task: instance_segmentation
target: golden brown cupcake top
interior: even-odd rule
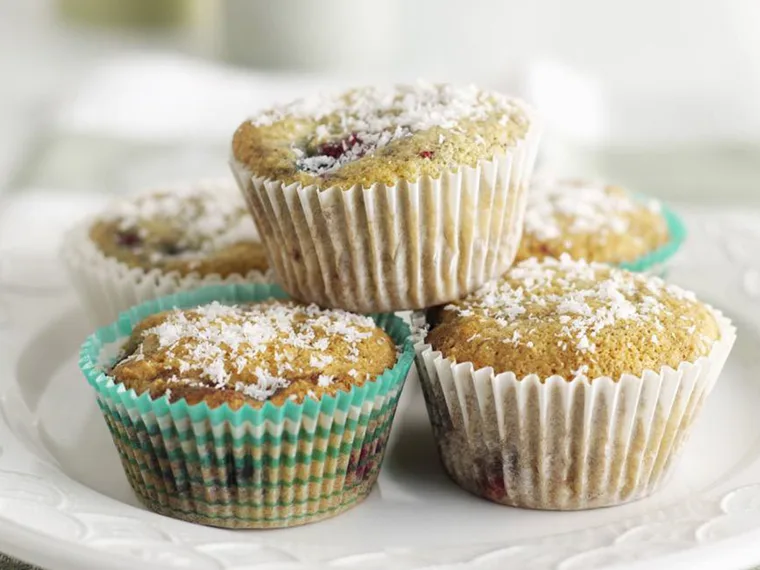
[[[534,373],[542,379],[557,375],[570,380],[582,375],[592,379],[604,376],[617,380],[624,374],[639,376],[646,370],[659,371],[664,365],[677,369],[682,362],[693,362],[709,353],[720,334],[714,314],[691,293],[654,277],[625,271],[564,256],[559,260],[548,258],[542,261],[531,259],[515,265],[501,280],[492,283],[460,302],[445,307],[439,316],[441,322],[431,330],[427,341],[446,358],[459,362],[472,362],[475,368],[492,367],[496,373],[514,372],[518,379]]]
[[[234,158],[247,166],[254,175],[290,184],[295,182],[325,188],[336,186],[346,189],[358,184],[366,188],[376,182],[392,185],[401,180],[414,181],[424,174],[434,178],[461,165],[475,166],[480,159],[489,160],[513,146],[526,135],[529,127],[528,114],[523,104],[498,93],[467,87],[419,83],[388,88],[368,87],[351,90],[338,95],[308,98],[268,110],[243,123],[236,132],[233,141]]]
[[[638,200],[621,187],[583,181],[544,178],[533,181],[528,197],[523,239],[516,259],[558,257],[565,253],[576,259],[613,263],[632,261],[653,251],[667,242],[669,238],[667,224],[661,213],[661,204],[655,200]]]
[[[157,268],[166,272],[175,271],[183,275],[195,272],[201,275],[219,274],[223,277],[236,274],[245,275],[254,270],[263,271],[267,269],[267,258],[252,219],[238,190],[228,183],[204,183],[193,187],[162,190],[130,196],[114,203],[94,221],[89,231],[90,238],[102,253],[131,267],[138,267],[148,270]]]
[[[191,309],[177,309],[149,316],[137,325],[125,347],[123,357],[110,372],[115,381],[139,393],[149,392],[153,398],[165,395],[173,402],[184,398],[190,404],[205,402],[212,408],[227,403],[234,410],[247,403],[259,408],[266,400],[278,405],[290,400],[301,402],[308,397],[317,399],[326,394],[335,394],[374,379],[396,364],[397,351],[392,339],[371,318],[337,310],[323,310],[314,305],[304,305],[288,301],[269,301],[231,306],[216,302]]]

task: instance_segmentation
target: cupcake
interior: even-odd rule
[[[729,320],[679,287],[665,284],[660,278],[565,257],[540,261],[533,258],[515,265],[501,280],[490,284],[464,300],[439,310],[431,319],[432,328],[424,341],[416,345],[418,366],[426,402],[444,467],[456,483],[474,494],[505,505],[538,509],[570,510],[612,506],[648,496],[666,480],[693,425],[733,346],[736,332]]]
[[[290,295],[303,301],[360,312],[412,310],[455,300],[507,270],[513,261],[521,237],[526,191],[537,151],[538,129],[524,103],[472,87],[421,84],[388,88],[360,88],[338,95],[302,100],[261,113],[241,125],[233,137],[232,170],[248,202],[280,282]]]
[[[239,193],[232,184],[219,181],[142,193],[124,198],[112,204],[105,212],[86,221],[71,230],[64,239],[62,257],[82,302],[97,324],[105,324],[115,319],[119,312],[139,303],[156,297],[213,283],[256,282],[268,281],[268,261],[253,222]]]
[[[123,313],[117,322],[96,332],[83,345],[79,365],[95,392],[129,481],[140,500],[152,511],[187,521],[225,528],[275,528],[296,526],[335,516],[366,498],[378,476],[397,403],[415,355],[408,326],[393,315],[362,316],[289,301],[275,285],[219,285],[154,300]],[[114,346],[122,347],[116,360],[108,360]]]
[[[524,233],[517,256],[519,261],[534,257],[540,259],[551,257],[558,258],[567,252],[572,258],[618,265],[629,270],[664,273],[666,263],[679,248],[685,236],[685,229],[677,216],[656,200],[633,195],[621,187],[577,180],[541,178],[532,182],[526,211]]]

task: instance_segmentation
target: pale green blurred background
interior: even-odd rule
[[[760,3],[755,0],[641,0],[633,2],[538,0],[415,0],[320,0],[0,0],[0,190],[14,192],[35,188],[81,191],[116,192],[177,179],[226,173],[227,142],[234,125],[264,104],[314,89],[356,82],[422,78],[473,81],[519,94],[534,102],[546,116],[547,132],[540,165],[562,173],[599,176],[672,200],[723,203],[760,203],[760,38]]]

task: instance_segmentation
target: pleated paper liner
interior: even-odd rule
[[[569,381],[559,376],[543,379],[533,375],[518,380],[513,373],[494,374],[491,368],[475,370],[471,363],[454,363],[422,341],[416,345],[418,369],[428,411],[444,467],[457,485],[479,496],[509,506],[551,510],[577,510],[617,505],[649,496],[668,478],[683,445],[734,344],[736,332],[730,321],[715,311],[721,335],[709,355],[692,363],[684,362],[675,370],[664,366],[659,372],[648,370],[640,377],[626,375],[617,381],[605,377],[593,379],[582,377]]]
[[[513,262],[521,239],[528,183],[532,173],[538,147],[539,133],[535,120],[531,118],[531,126],[525,137],[503,155],[480,161],[476,167],[462,166],[435,179],[425,176],[414,182],[401,181],[391,186],[378,183],[366,188],[358,186],[345,190],[335,187],[321,190],[316,186],[291,185],[258,176],[233,158],[232,170],[247,200],[279,281],[288,293],[301,300],[357,312],[413,310],[440,304],[459,298],[505,272]]]
[[[171,404],[166,397],[151,399],[149,394],[138,395],[106,375],[101,368],[115,345],[128,337],[135,324],[150,314],[176,307],[191,307],[217,300],[223,303],[238,303],[287,297],[281,289],[272,285],[219,285],[153,300],[123,313],[116,323],[101,329],[87,339],[81,350],[80,367],[94,390],[130,483],[140,500],[150,509],[174,518],[225,528],[276,528],[300,525],[332,517],[365,499],[377,479],[400,394],[415,357],[408,325],[394,315],[372,314],[378,325],[388,332],[401,350],[398,363],[375,380],[347,391],[298,404],[290,400],[280,407],[267,402],[260,408],[245,406],[233,412],[227,405],[211,409],[204,403],[190,406],[183,400]]]
[[[618,264],[619,267],[630,271],[648,273],[664,277],[666,276],[669,268],[669,263],[675,254],[679,251],[687,236],[687,231],[683,222],[676,212],[667,207],[662,205],[662,215],[665,219],[668,228],[669,238],[667,242],[653,251],[635,260]]]
[[[217,274],[203,275],[192,273],[183,276],[177,271],[165,272],[160,269],[147,270],[140,268],[132,268],[116,259],[103,254],[89,237],[92,220],[88,220],[71,229],[64,238],[61,256],[78,296],[93,324],[100,326],[113,322],[121,312],[146,301],[182,291],[189,291],[214,284],[257,283],[273,283],[272,272],[251,271],[244,275],[231,275],[225,278]]]

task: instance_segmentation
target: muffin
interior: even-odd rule
[[[635,271],[663,272],[667,261],[679,248],[685,236],[685,231],[678,217],[656,200],[633,195],[621,187],[586,181],[543,177],[533,181],[528,197],[523,238],[517,256],[518,262],[533,257],[540,259],[548,257],[558,258],[565,253],[576,259],[613,264]]]
[[[476,293],[431,315],[432,330],[416,347],[422,386],[443,464],[453,480],[467,491],[501,504],[537,509],[572,510],[616,505],[648,496],[666,479],[735,341],[735,330],[729,320],[679,287],[666,284],[659,278],[564,256],[560,259],[530,260],[516,264],[500,281],[491,283]]]
[[[211,283],[260,282],[269,280],[266,253],[244,202],[232,183],[219,181],[145,192],[116,201],[101,214],[87,220],[70,231],[64,239],[62,255],[81,300],[97,324],[104,324],[115,319],[119,312],[146,300]]]
[[[514,259],[521,236],[527,186],[533,168],[538,142],[537,123],[524,103],[473,87],[420,84],[387,88],[360,88],[337,95],[301,100],[263,112],[240,125],[233,138],[231,167],[253,214],[276,273],[286,292],[303,301],[360,312],[411,310],[448,302],[460,297],[507,270]]]
[[[365,499],[377,479],[400,393],[415,356],[408,326],[394,315],[361,316],[338,310],[324,310],[284,299],[284,293],[274,285],[219,285],[149,301],[123,314],[119,321],[93,334],[82,347],[80,366],[94,390],[130,483],[139,498],[150,510],[179,519],[224,528],[276,528],[300,525],[335,516]],[[115,361],[107,358],[114,345],[123,347]]]

